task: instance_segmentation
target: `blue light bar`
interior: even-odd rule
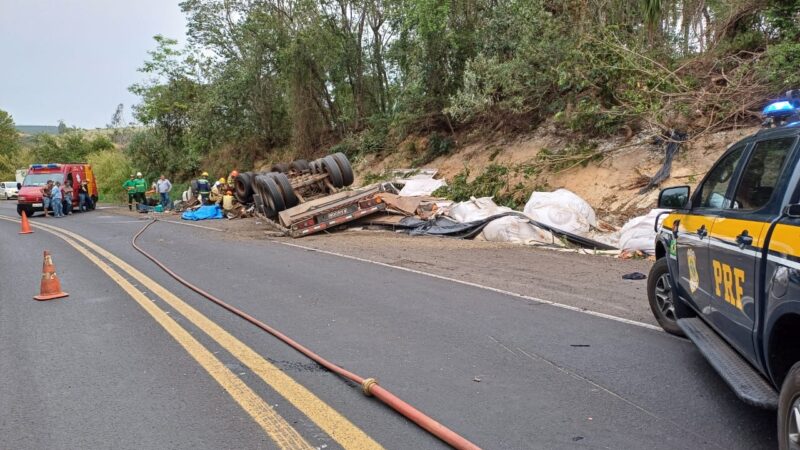
[[[790,115],[796,113],[795,107],[788,101],[778,101],[768,105],[763,109],[762,114],[769,117],[779,116],[780,117]]]
[[[44,167],[42,164],[33,164],[32,163],[31,168],[36,169],[38,169]]]

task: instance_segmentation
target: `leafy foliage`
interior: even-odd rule
[[[85,162],[90,153],[106,150],[113,149],[114,147],[110,140],[104,135],[97,135],[90,138],[86,136],[83,132],[75,131],[70,131],[59,135],[50,135],[44,134],[36,136],[31,150],[34,159],[41,163],[46,163],[55,162],[64,163]]]
[[[100,201],[109,202],[124,202],[127,198],[127,194],[122,189],[122,185],[128,178],[130,174],[134,172],[129,160],[120,150],[114,149],[107,149],[89,154],[87,158],[88,163],[91,164],[97,181]]]
[[[187,17],[189,45],[180,49],[172,39],[156,35],[156,46],[141,69],[146,79],[130,88],[142,98],[133,115],[149,129],[134,139],[128,151],[136,166],[181,177],[196,170],[200,161],[214,160],[221,149],[233,149],[231,164],[242,166],[271,158],[269,154],[289,147],[295,155],[308,158],[324,154],[326,148],[355,156],[389,151],[408,135],[451,135],[463,127],[527,130],[555,114],[558,126],[581,139],[643,129],[662,130],[679,127],[695,134],[753,120],[753,111],[778,91],[800,84],[797,74],[800,0],[736,0],[728,2],[705,0],[617,0],[601,2],[538,0],[267,0],[184,0],[179,4]],[[417,161],[428,161],[444,150],[440,147],[421,149]]]

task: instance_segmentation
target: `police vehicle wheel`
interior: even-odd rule
[[[686,337],[677,324],[678,317],[673,300],[673,283],[668,270],[667,262],[667,258],[661,258],[655,262],[650,271],[647,289],[649,303],[652,311],[660,326],[667,332],[677,336]]]
[[[780,450],[800,450],[800,363],[796,363],[790,370],[783,382],[780,394],[778,410],[778,440]]]

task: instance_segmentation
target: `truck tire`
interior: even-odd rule
[[[338,164],[342,174],[343,178],[344,186],[349,186],[353,184],[354,180],[354,174],[350,163],[346,155],[340,152],[330,155],[335,159]]]
[[[294,161],[290,164],[290,168],[298,173],[305,173],[310,171],[310,167],[308,161],[304,159],[299,159]]]
[[[677,317],[674,300],[675,294],[673,288],[674,284],[669,273],[666,257],[662,257],[653,264],[648,277],[647,288],[647,293],[650,306],[655,317],[660,326],[668,333],[682,337],[686,337],[677,324]]]
[[[288,173],[290,169],[289,165],[285,163],[277,163],[272,166],[270,170],[271,172]]]
[[[286,210],[282,195],[282,194],[274,180],[270,177],[265,175],[257,175],[255,179],[256,186],[262,198],[264,206],[264,215],[271,219],[275,219],[280,211]]]
[[[242,172],[234,180],[234,190],[237,198],[240,202],[247,203],[252,203],[253,187],[253,174],[249,172]]]
[[[797,450],[800,446],[800,426],[798,423],[800,420],[800,362],[793,365],[786,376],[782,384],[778,405],[778,442],[780,450]]]
[[[299,203],[299,199],[295,194],[290,182],[288,178],[285,174],[281,173],[273,173],[275,172],[269,174],[273,179],[276,183],[282,194],[285,206],[287,209],[295,206]]]
[[[312,174],[318,174],[322,173],[322,168],[319,160],[314,160],[309,163],[309,164],[311,171]]]
[[[92,195],[94,196],[90,196],[91,202],[92,203],[88,206],[88,210],[92,211],[96,209],[98,198],[96,195]]]
[[[344,185],[344,180],[341,171],[337,162],[331,155],[322,158],[322,165],[329,176],[331,180],[332,185],[337,188],[342,188]]]

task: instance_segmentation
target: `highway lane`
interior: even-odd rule
[[[775,415],[742,405],[689,343],[661,333],[470,287],[356,261],[309,252],[266,241],[224,242],[212,231],[159,222],[143,238],[142,245],[192,281],[294,337],[329,358],[364,376],[377,376],[382,385],[485,448],[772,448]],[[79,232],[136,267],[271,361],[386,448],[437,448],[440,444],[386,408],[362,396],[355,387],[328,374],[262,332],[181,287],[130,248],[129,238],[144,222],[100,212],[44,222]],[[335,446],[334,442],[311,421],[242,367],[240,375],[252,389],[278,406],[311,444]],[[2,250],[19,251],[17,237],[10,237],[2,220]],[[142,348],[186,359],[186,353],[167,344]],[[64,274],[64,284],[92,276],[87,268]],[[212,349],[215,343],[181,319],[203,344]],[[3,336],[22,347],[33,336]],[[236,410],[229,397],[205,395]],[[169,337],[152,331],[152,322],[146,335],[169,342]],[[6,204],[1,204],[0,214],[16,215]],[[73,294],[63,305],[84,301]],[[254,448],[263,445],[261,441],[236,446]],[[120,300],[104,313],[118,315],[117,306]],[[129,328],[141,331],[138,319]],[[26,261],[38,271],[41,263]],[[221,390],[211,382],[209,391]],[[45,239],[38,231],[34,239]]]
[[[133,448],[223,448],[231,446],[250,448],[265,447],[267,439],[258,426],[218,389],[211,378],[140,308],[106,276],[60,239],[41,232],[28,236],[16,235],[19,226],[0,220],[0,381],[0,448],[18,449]],[[53,252],[56,267],[71,297],[41,303],[33,300],[31,295],[38,294],[43,247]]]

